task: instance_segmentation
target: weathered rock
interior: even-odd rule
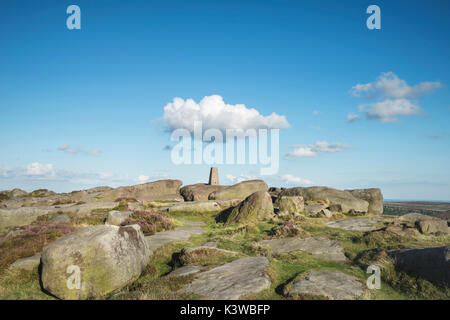
[[[286,213],[291,214],[300,213],[304,211],[304,202],[303,197],[299,196],[280,196],[282,197],[278,197],[274,204],[275,207],[278,207],[281,214]]]
[[[22,226],[30,224],[35,221],[39,217],[54,212],[54,208],[44,207],[21,207],[23,208],[7,209],[0,209],[0,230],[3,230],[4,228],[11,227]]]
[[[440,220],[437,218],[435,218],[431,216],[425,215],[418,213],[409,213],[398,217],[398,219],[399,221],[404,222],[412,226],[415,226],[417,222],[421,221],[430,220]]]
[[[45,197],[55,195],[56,193],[47,189],[37,189],[39,190],[35,190],[30,193],[29,196],[34,197]]]
[[[35,269],[39,266],[41,258],[41,253],[38,253],[30,257],[19,259],[10,265],[9,268],[11,270],[25,270],[30,271]]]
[[[71,221],[69,217],[65,214],[59,214],[61,215],[57,215],[51,219],[50,223],[52,224],[59,223],[66,223]]]
[[[244,200],[240,199],[232,199],[230,200],[218,200],[214,201],[217,202],[221,208],[222,209],[226,209],[237,206],[238,205]]]
[[[268,259],[264,257],[244,257],[205,272],[200,273],[193,282],[185,286],[181,291],[187,293],[195,293],[211,299],[220,300],[233,300],[238,299],[242,296],[253,293],[257,293],[269,288],[271,283],[268,275],[266,269],[269,263]]]
[[[266,240],[259,241],[258,244],[263,246],[267,246],[275,253],[283,253],[300,250],[307,252],[319,258],[336,261],[347,261],[347,259],[340,243],[336,241],[323,237],[312,237],[303,239],[292,237],[290,238],[285,238]]]
[[[185,276],[200,272],[201,271],[205,268],[201,266],[184,266],[179,268],[178,268],[171,272],[169,275],[174,276]]]
[[[299,278],[294,280],[285,290],[285,295],[295,298],[305,296],[306,298],[314,296],[322,296],[332,300],[351,300],[358,299],[364,292],[364,285],[358,278],[336,271],[322,270],[317,271],[312,271],[300,276]]]
[[[424,234],[448,234],[448,226],[446,221],[442,220],[423,220],[425,221],[421,221],[417,222],[417,226],[420,232]]]
[[[227,187],[223,186],[217,185],[211,185],[200,183],[199,184],[189,185],[185,186],[180,189],[180,193],[183,197],[185,201],[203,201],[208,200],[209,195],[213,192],[221,190]]]
[[[94,213],[97,211],[104,211],[113,209],[118,206],[118,202],[113,202],[92,202],[81,204],[74,204],[64,205],[60,206],[55,210],[59,212],[64,213],[72,217],[84,217]]]
[[[114,210],[109,212],[105,222],[105,224],[110,225],[114,225],[118,226],[128,218],[129,218],[132,213],[132,211],[120,211]]]
[[[344,219],[335,221],[327,222],[326,225],[330,227],[335,228],[346,230],[357,231],[366,231],[375,230],[376,228],[376,224],[382,219],[375,217],[371,218],[362,218]]]
[[[268,220],[274,216],[274,211],[272,202],[271,197],[266,191],[259,191],[254,193],[249,196],[236,207],[233,209],[227,219],[226,224],[241,223],[254,222],[264,220]]]
[[[187,241],[192,235],[197,234],[201,234],[205,232],[205,230],[199,227],[182,227],[167,231],[157,233],[153,235],[145,237],[148,247],[150,250],[151,254],[159,248],[168,243],[175,241]]]
[[[215,200],[238,199],[245,199],[250,195],[258,191],[267,191],[268,189],[267,184],[262,180],[250,180],[248,181],[244,181],[234,185],[226,187],[221,190],[215,191],[210,194],[209,197],[210,200]]]
[[[187,212],[206,213],[217,212],[221,210],[221,208],[218,204],[217,202],[211,201],[194,201],[190,202],[185,202],[169,207],[168,210],[170,213],[181,212]]]
[[[363,200],[357,198],[347,191],[339,190],[327,187],[297,187],[293,188],[286,189],[280,192],[279,196],[302,196],[305,201],[325,201],[329,204],[336,204],[341,205],[342,211],[343,213],[347,213],[352,210],[356,212],[365,213],[368,211],[369,204],[367,201]]]
[[[417,213],[409,213],[398,218],[399,223],[403,223],[402,222],[411,227],[416,227],[421,233],[426,234],[448,234],[448,226],[447,221],[431,216],[421,214]]]
[[[327,205],[323,204],[319,204],[317,205],[309,205],[305,206],[305,210],[308,214],[309,216],[314,217],[325,217],[329,218],[333,216],[333,213],[329,210],[327,209]]]
[[[383,196],[380,188],[370,188],[368,189],[361,189],[345,190],[349,192],[357,198],[367,201],[369,203],[368,212],[371,213],[381,215],[383,212]]]
[[[121,227],[101,225],[81,229],[62,237],[46,246],[42,253],[42,282],[43,288],[59,298],[66,299],[79,299],[100,298],[111,292],[128,284],[137,278],[150,261],[150,251],[143,234],[138,225],[133,225]],[[76,281],[71,282],[70,273],[75,277],[79,270],[79,288],[69,289],[68,284],[77,285]]]
[[[11,199],[15,199],[24,197],[28,195],[28,193],[26,191],[16,188],[12,190],[11,191],[9,195]]]
[[[121,187],[111,190],[104,192],[96,197],[100,201],[113,201],[119,198],[133,198],[140,201],[163,200],[169,200],[165,197],[168,195],[172,195],[179,194],[179,189],[182,184],[182,180],[161,180],[132,186]]]
[[[396,268],[402,270],[411,275],[423,278],[437,285],[450,287],[450,246],[443,246],[441,247],[434,247],[411,249],[388,251],[388,255],[394,259]]]

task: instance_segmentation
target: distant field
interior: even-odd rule
[[[403,202],[397,201],[384,201],[384,214],[389,215],[402,215],[407,213],[414,212],[430,215],[437,215],[443,218],[450,218],[450,202],[438,202],[416,201],[407,201]]]

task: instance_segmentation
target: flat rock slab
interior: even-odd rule
[[[205,296],[211,299],[222,300],[233,300],[238,299],[244,295],[260,292],[270,287],[271,282],[266,270],[269,263],[268,259],[264,257],[244,257],[205,272],[200,273],[194,281],[183,288],[180,292],[190,293],[190,292]]]
[[[41,257],[41,253],[38,253],[30,257],[19,259],[10,265],[9,268],[11,270],[25,270],[30,271],[38,267],[40,263]]]
[[[162,232],[149,236],[145,237],[146,240],[151,252],[152,253],[159,248],[164,245],[173,241],[186,241],[194,234],[201,234],[205,232],[205,230],[199,227],[181,227],[173,230],[166,231]]]
[[[285,238],[266,240],[259,241],[258,244],[270,247],[274,253],[283,253],[300,250],[305,251],[319,258],[337,261],[348,261],[344,254],[342,246],[339,242],[323,237],[312,237],[303,239],[299,238],[289,237],[290,238]]]
[[[324,224],[330,227],[335,228],[346,230],[355,231],[369,231],[374,230],[376,229],[375,225],[380,221],[383,220],[380,218],[375,217],[371,218],[362,218],[346,219],[328,222]]]
[[[169,275],[181,276],[185,276],[200,272],[201,271],[205,268],[204,267],[198,266],[184,266],[179,268],[178,268],[171,272]]]
[[[292,285],[285,294],[289,296],[299,296],[304,295],[323,296],[331,300],[353,300],[358,298],[364,293],[364,284],[355,277],[336,271],[321,270],[319,271],[313,271],[309,272],[304,276],[299,279],[293,281]]]

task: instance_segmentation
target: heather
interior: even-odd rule
[[[173,229],[174,226],[168,214],[164,212],[160,212],[139,210],[134,210],[130,217],[128,218],[121,224],[122,226],[134,224],[138,224],[145,235],[152,235],[156,233],[161,231]]]
[[[2,270],[18,259],[28,257],[40,252],[46,245],[60,237],[73,231],[74,231],[74,227],[69,223],[65,222],[50,224],[37,221],[30,225],[5,234],[0,237],[0,270]]]

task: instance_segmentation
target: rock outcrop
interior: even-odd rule
[[[388,251],[388,255],[393,258],[396,268],[402,270],[411,275],[420,277],[440,286],[450,286],[450,246],[443,246],[441,247],[434,247],[410,249]]]
[[[368,189],[361,189],[345,190],[349,192],[357,198],[367,201],[369,204],[368,211],[369,213],[381,215],[383,212],[383,196],[380,188],[370,188]]]
[[[152,182],[132,186],[120,187],[112,190],[106,191],[102,193],[97,196],[97,201],[114,201],[121,198],[132,198],[141,201],[164,200],[168,200],[168,198],[172,198],[179,194],[179,189],[182,184],[182,180],[160,180]]]
[[[280,192],[278,196],[302,196],[307,204],[310,201],[325,201],[329,205],[339,205],[343,213],[355,212],[358,213],[368,213],[369,203],[370,202],[357,198],[348,191],[339,190],[327,187],[296,187],[292,188],[286,189]]]
[[[271,197],[266,191],[259,191],[254,193],[249,196],[236,207],[232,210],[228,217],[227,216],[226,224],[242,223],[255,222],[264,220],[268,220],[274,216],[274,211],[272,202]]]
[[[282,197],[277,197],[276,202],[275,200],[274,206],[279,208],[280,215],[281,214],[291,214],[300,213],[304,211],[304,201],[303,197],[299,196],[280,196]]]
[[[260,191],[267,191],[268,187],[266,183],[262,180],[250,180],[248,181],[244,181],[234,185],[226,187],[220,190],[212,192],[209,196],[209,200],[219,200],[240,199],[244,199],[253,193]]]
[[[143,234],[138,225],[133,225],[121,227],[101,225],[80,229],[53,242],[42,251],[42,282],[43,288],[52,294],[62,299],[85,299],[100,298],[115,290],[119,289],[137,279],[150,260],[150,251]]]
[[[200,183],[199,184],[189,185],[185,186],[180,189],[180,193],[183,197],[185,201],[204,201],[209,199],[209,195],[215,191],[219,191],[227,187],[223,186],[217,185],[211,185]]]

